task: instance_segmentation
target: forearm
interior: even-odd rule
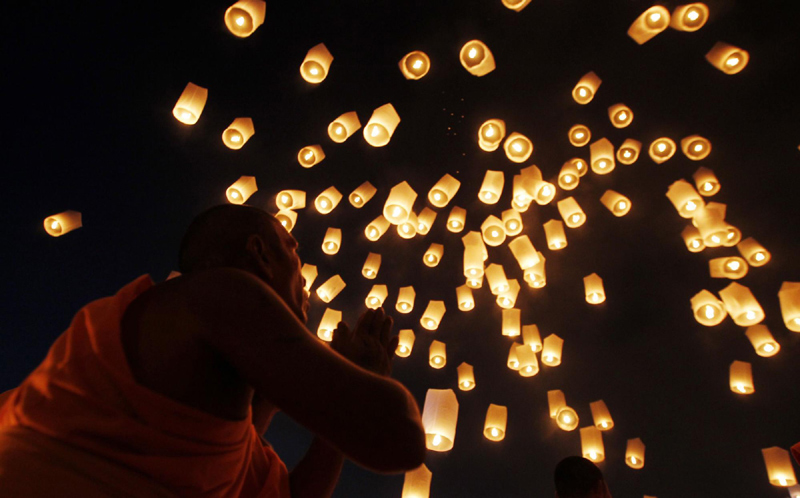
[[[291,498],[327,498],[331,496],[337,484],[344,460],[342,453],[335,447],[317,436],[313,441],[306,454],[290,474]]]

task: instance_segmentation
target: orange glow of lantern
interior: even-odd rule
[[[476,386],[473,367],[467,363],[464,362],[457,367],[458,381],[458,386],[460,390],[465,391],[471,391]]]
[[[707,61],[715,67],[726,74],[731,75],[741,72],[747,65],[750,57],[748,52],[732,45],[722,42],[717,42],[705,56]]]
[[[182,123],[188,125],[194,125],[198,120],[203,110],[207,100],[209,90],[189,82],[184,89],[173,109],[173,114],[176,119]]]
[[[460,51],[459,58],[462,65],[470,74],[479,77],[486,75],[495,69],[495,61],[492,53],[486,44],[479,40],[471,40],[464,44]]]
[[[519,213],[513,209],[509,209],[502,212],[502,221],[504,226],[505,232],[507,236],[516,236],[520,234],[523,228],[522,219]]]
[[[559,428],[565,431],[571,431],[577,428],[579,424],[579,418],[575,410],[568,406],[562,406],[557,412],[555,418],[556,423]]]
[[[633,469],[642,469],[644,465],[645,446],[640,438],[636,438],[627,440],[626,452],[625,459],[626,465]]]
[[[429,72],[431,65],[431,61],[427,54],[421,51],[412,51],[404,56],[398,63],[401,72],[406,79],[411,80],[418,80],[425,76]]]
[[[503,440],[505,436],[507,424],[507,407],[505,406],[490,404],[487,411],[483,432],[485,437],[491,441],[497,442]]]
[[[276,206],[281,210],[294,210],[306,208],[306,192],[299,190],[281,190],[276,197]]]
[[[592,171],[599,175],[604,175],[613,171],[616,165],[615,160],[613,144],[606,138],[603,138],[590,145],[590,163]]]
[[[626,197],[613,190],[607,190],[600,199],[600,201],[614,216],[619,217],[625,216],[630,210],[632,205],[630,200]]]
[[[461,232],[464,228],[466,220],[466,210],[457,206],[454,206],[449,214],[447,222],[447,228],[450,232],[457,233]]]
[[[521,377],[532,377],[539,373],[539,364],[535,352],[527,345],[523,344],[516,346],[516,353],[519,364],[518,372]]]
[[[429,498],[430,494],[430,487],[432,478],[432,474],[427,467],[423,464],[419,468],[405,473],[404,482],[401,498]]]
[[[760,323],[765,317],[763,310],[753,295],[750,289],[735,282],[733,282],[719,292],[721,298],[726,310],[733,320],[737,325],[746,327]]]
[[[341,115],[329,124],[328,129],[328,134],[331,140],[337,143],[343,143],[359,129],[361,128],[361,124],[356,112],[352,111]]]
[[[676,150],[676,145],[674,141],[666,137],[662,137],[653,141],[650,146],[648,152],[652,160],[658,164],[661,164],[670,159],[674,154]]]
[[[392,188],[383,208],[383,215],[391,224],[398,225],[404,223],[412,212],[413,204],[417,197],[417,193],[413,190],[407,182],[403,181]]]
[[[664,7],[660,5],[654,5],[641,14],[631,25],[628,30],[628,36],[641,45],[645,43],[666,29],[670,24],[671,17],[669,11]]]
[[[368,180],[354,190],[349,196],[349,203],[356,208],[361,208],[372,199],[377,190]]]
[[[490,152],[497,150],[505,137],[506,133],[506,126],[504,121],[499,119],[489,119],[480,126],[478,133],[478,143],[480,148],[485,151]]]
[[[340,275],[334,275],[317,288],[316,292],[319,298],[324,302],[329,303],[345,288],[346,284]]]
[[[681,149],[686,157],[692,160],[697,161],[705,159],[711,153],[711,144],[709,140],[698,135],[691,135],[681,140]]]
[[[446,345],[440,341],[434,340],[431,344],[429,350],[429,365],[435,369],[439,369],[443,368],[446,364]]]
[[[621,164],[630,165],[634,163],[638,160],[641,150],[642,143],[633,139],[626,139],[617,151],[616,155],[617,159]]]
[[[512,132],[506,139],[503,145],[507,158],[513,162],[518,163],[524,163],[531,155],[534,148],[533,144],[529,138],[517,132]]]
[[[411,239],[416,236],[417,232],[418,223],[418,219],[416,215],[413,211],[409,213],[407,220],[397,225],[397,231],[400,237],[404,239]]]
[[[342,195],[335,187],[331,186],[316,197],[314,202],[316,210],[321,214],[328,214],[338,205],[342,198]]]
[[[320,145],[310,145],[302,148],[298,153],[298,163],[304,168],[310,168],[321,162],[326,157]]]
[[[560,390],[549,390],[547,393],[548,402],[548,406],[550,418],[555,419],[559,411],[563,408],[567,406],[564,393]]]
[[[524,9],[532,0],[502,0],[503,5],[509,9],[518,12]]]
[[[339,250],[341,245],[342,233],[341,229],[337,228],[328,228],[325,234],[324,239],[322,245],[322,249],[325,254],[332,255],[337,254]]]
[[[741,233],[736,229],[724,221],[726,206],[719,203],[711,202],[706,205],[698,208],[692,219],[692,224],[697,227],[707,247],[719,247],[720,245],[731,246],[738,243],[737,238],[741,238]]]
[[[632,123],[634,115],[631,109],[623,103],[618,103],[608,108],[608,115],[611,122],[614,127],[620,129],[627,127]]]
[[[771,254],[762,245],[752,238],[748,238],[736,244],[739,252],[751,266],[758,267],[765,265],[771,260]]]
[[[768,328],[764,325],[755,325],[750,327],[746,331],[746,335],[755,349],[756,354],[762,357],[771,357],[777,354],[780,350],[780,346],[774,338]]]
[[[297,218],[297,212],[290,210],[281,210],[276,213],[275,217],[288,232],[291,232],[296,224]]]
[[[520,335],[521,329],[521,309],[504,309],[502,312],[502,335],[508,337],[516,337]]]
[[[442,452],[452,449],[456,431],[459,405],[454,392],[450,389],[445,390],[429,389],[426,394],[422,416],[422,421],[426,436],[426,445],[429,450]]]
[[[545,267],[546,259],[540,251],[536,251],[540,261],[532,267],[524,270],[524,280],[528,283],[530,287],[538,289],[546,286],[546,272]]]
[[[590,403],[590,408],[592,415],[594,424],[597,429],[601,431],[606,431],[611,429],[614,427],[614,423],[606,404],[601,400]]]
[[[433,331],[438,328],[444,315],[446,310],[444,302],[442,301],[430,300],[420,320],[420,324],[427,330]]]
[[[578,186],[580,177],[577,168],[574,163],[568,161],[563,164],[558,177],[558,186],[564,190],[573,190]]]
[[[723,303],[707,290],[703,290],[691,299],[691,305],[695,319],[701,324],[705,326],[715,326],[721,323],[728,314]]]
[[[372,287],[365,300],[365,303],[368,308],[372,309],[376,309],[382,306],[385,300],[388,295],[388,289],[386,285],[379,285],[377,284]]]
[[[749,362],[737,361],[733,361],[730,367],[729,378],[729,385],[732,392],[739,394],[751,394],[755,392],[752,374],[752,367]]]
[[[390,223],[383,215],[379,215],[379,216],[369,223],[365,229],[365,234],[368,239],[373,242],[379,240],[386,231],[390,225]]]
[[[317,266],[306,263],[301,267],[301,275],[304,281],[304,290],[309,293],[312,286],[318,275],[318,271]]]
[[[526,234],[515,238],[508,245],[519,265],[523,271],[533,267],[539,262],[539,257],[535,248]]]
[[[505,227],[502,221],[495,216],[491,215],[486,218],[486,219],[481,226],[481,231],[484,242],[489,246],[496,247],[502,244],[506,238]]]
[[[252,176],[241,176],[239,179],[226,189],[226,197],[228,201],[233,204],[244,204],[251,195],[257,191],[256,179]]]
[[[788,282],[783,282],[778,294],[781,310],[784,323],[789,330],[795,332],[800,332],[800,282]]]
[[[538,326],[534,324],[522,326],[522,333],[523,343],[531,348],[531,350],[538,353],[542,351],[543,347]]]
[[[679,31],[692,32],[697,31],[705,25],[709,16],[709,8],[704,4],[698,2],[679,6],[674,9],[671,18],[670,27]]]
[[[586,220],[586,215],[573,197],[568,197],[557,202],[558,210],[567,227],[572,228],[576,228],[582,226]]]
[[[600,462],[604,460],[604,447],[602,439],[602,433],[594,426],[580,428],[580,434],[582,450],[582,456],[595,463]]]
[[[542,353],[542,364],[553,367],[560,365],[562,360],[563,340],[558,336],[554,334],[551,334],[544,338]]]
[[[484,177],[478,196],[479,199],[486,204],[492,205],[497,203],[503,190],[504,182],[504,176],[502,171],[487,170]]]
[[[552,184],[543,180],[540,169],[535,164],[519,170],[522,177],[522,184],[529,196],[533,198],[539,205],[545,205],[552,201],[556,192],[555,186]]]
[[[742,279],[746,275],[749,267],[743,258],[737,257],[725,257],[710,259],[709,264],[710,276],[714,278]]]
[[[248,37],[263,23],[265,18],[266,4],[263,0],[240,0],[227,8],[224,17],[225,24],[229,31],[234,35],[241,38]]]
[[[682,232],[682,238],[683,238],[688,250],[693,253],[701,252],[705,249],[705,245],[702,237],[698,229],[693,226],[689,225]]]
[[[521,175],[514,175],[512,185],[512,201],[511,205],[513,209],[519,212],[523,212],[527,211],[533,199],[525,187],[526,179]]]
[[[509,290],[509,285],[503,266],[498,264],[493,263],[488,266],[485,271],[485,274],[492,293],[495,295],[505,292]]]
[[[306,81],[313,84],[318,84],[325,80],[329,72],[331,64],[334,58],[323,43],[321,43],[309,49],[300,67],[300,73],[302,78]]]
[[[457,299],[458,303],[458,309],[462,311],[469,311],[474,309],[475,304],[473,294],[471,288],[466,285],[463,285],[456,288]]]
[[[572,145],[576,147],[582,147],[588,144],[591,139],[591,132],[587,126],[580,124],[576,124],[569,129],[568,136],[569,140]]]
[[[318,337],[324,341],[331,342],[333,337],[333,334],[339,324],[342,320],[342,312],[328,308],[326,308],[317,330]]]
[[[423,259],[424,264],[429,267],[436,267],[439,263],[443,255],[444,247],[442,244],[433,243],[424,254]]]
[[[226,128],[222,134],[222,142],[229,148],[235,150],[241,149],[254,133],[254,126],[251,118],[245,118],[237,118]]]
[[[519,370],[519,361],[517,356],[516,349],[518,345],[517,343],[512,343],[510,347],[509,354],[507,360],[507,366],[510,370],[517,371]]]
[[[416,294],[413,286],[407,286],[399,288],[399,292],[395,308],[399,312],[405,314],[409,313],[413,310]]]
[[[362,274],[365,278],[370,279],[376,278],[381,265],[382,259],[380,254],[373,253],[369,252],[362,269]]]
[[[567,245],[566,235],[564,229],[563,222],[556,220],[550,220],[543,225],[549,250],[559,250],[565,248]]]
[[[589,72],[582,77],[573,89],[572,94],[574,100],[579,104],[584,105],[590,103],[602,82],[602,80],[593,72]]]
[[[449,174],[444,174],[430,190],[428,194],[428,200],[434,207],[441,208],[445,207],[456,194],[460,187],[461,183],[455,178]]]
[[[496,302],[500,308],[505,310],[513,308],[516,303],[520,289],[520,285],[516,279],[509,279],[508,282],[509,286],[508,290],[497,295]]]
[[[400,357],[406,357],[410,356],[415,340],[415,335],[412,329],[403,329],[399,331],[398,338],[398,345],[395,351],[395,354]]]
[[[365,139],[368,144],[374,147],[382,147],[388,144],[396,129],[401,119],[394,107],[389,102],[373,111],[373,113],[364,129],[363,134]]]
[[[586,301],[590,304],[596,305],[605,302],[606,298],[602,278],[595,273],[584,277],[585,297]]]
[[[483,265],[484,259],[479,248],[472,246],[465,248],[463,256],[463,273],[467,279],[467,285],[473,288],[477,288],[481,285],[474,286],[472,281],[482,279],[485,271]]]
[[[669,187],[666,195],[681,217],[689,219],[694,217],[705,204],[703,200],[691,184],[684,180],[678,180]]]
[[[44,221],[44,228],[47,234],[54,237],[59,237],[71,231],[82,227],[82,216],[80,212],[74,211],[66,211],[61,213],[56,214],[46,217]]]
[[[437,215],[437,213],[426,206],[420,213],[417,217],[417,232],[421,235],[426,235],[430,230]]]
[[[712,170],[701,166],[694,174],[693,177],[698,192],[704,197],[712,196],[719,192],[720,188],[720,183]]]
[[[781,487],[787,487],[797,485],[797,479],[792,464],[790,455],[788,451],[779,447],[772,447],[770,448],[762,449],[762,453],[767,471],[770,484]]]

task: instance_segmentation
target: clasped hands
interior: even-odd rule
[[[391,336],[391,331],[393,324],[393,319],[385,314],[383,307],[375,310],[367,310],[359,319],[352,332],[345,322],[340,322],[334,332],[331,343],[331,347],[340,354],[359,366],[377,374],[385,376],[391,376],[391,364],[392,356],[399,340],[397,336]]]

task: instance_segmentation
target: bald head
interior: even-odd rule
[[[572,456],[564,459],[557,464],[554,473],[556,492],[557,498],[611,498],[602,473],[596,465],[587,459],[579,456]]]

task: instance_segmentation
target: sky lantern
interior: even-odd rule
[[[535,352],[527,345],[524,344],[516,346],[516,352],[519,363],[518,374],[523,377],[532,377],[539,373],[539,364]]]
[[[368,308],[372,309],[376,309],[382,306],[385,300],[388,295],[388,289],[386,285],[381,285],[377,284],[373,286],[365,299],[365,303]]]
[[[741,279],[746,275],[749,267],[743,258],[734,256],[730,257],[726,257],[716,258],[709,260],[710,277],[714,278]]]
[[[329,124],[328,129],[328,134],[331,140],[337,143],[342,143],[348,139],[351,135],[361,128],[361,124],[356,112],[352,111],[341,115]]]
[[[173,109],[173,114],[176,119],[182,123],[188,125],[192,125],[196,124],[203,110],[207,100],[209,90],[189,82],[184,89]]]
[[[342,194],[333,186],[331,186],[318,195],[314,200],[315,207],[320,214],[328,214],[338,205],[342,198]]]
[[[534,147],[530,139],[521,133],[516,132],[512,132],[505,140],[503,144],[504,150],[508,159],[516,163],[523,163],[530,157],[533,151]]]
[[[736,247],[741,255],[745,258],[750,266],[759,267],[768,263],[771,259],[771,254],[762,245],[752,238],[747,238],[738,243]]]
[[[432,331],[436,330],[439,326],[446,309],[443,301],[431,300],[424,311],[419,323],[427,330]]]
[[[499,119],[489,119],[480,126],[478,133],[478,143],[480,148],[488,153],[498,149],[506,134],[506,126],[504,121]]]
[[[762,308],[753,295],[750,289],[735,282],[733,282],[725,288],[719,291],[719,293],[725,308],[737,325],[746,327],[760,323],[764,318],[764,313]]]
[[[518,263],[520,267],[523,271],[532,267],[539,262],[539,258],[537,252],[530,239],[527,235],[521,235],[509,242],[508,246]]]
[[[574,100],[579,104],[584,105],[590,103],[602,82],[602,80],[593,72],[589,72],[582,77],[573,89],[572,94]]]
[[[379,216],[370,222],[365,229],[365,234],[368,239],[373,242],[379,240],[386,231],[390,225],[390,223],[383,215],[379,215]]]
[[[568,197],[561,200],[557,203],[558,210],[567,227],[572,228],[576,228],[582,226],[586,220],[586,215],[573,197]]]
[[[671,17],[669,11],[664,7],[660,5],[654,5],[641,14],[631,25],[628,30],[628,36],[641,45],[645,43],[666,29],[670,24]]]
[[[582,147],[588,144],[591,139],[591,132],[587,126],[580,124],[576,124],[569,129],[568,136],[569,140],[572,145],[576,147]]]
[[[583,278],[585,290],[585,298],[588,303],[594,305],[603,303],[606,299],[602,278],[595,273],[594,273]]]
[[[417,193],[413,190],[407,182],[403,181],[392,188],[383,208],[383,215],[392,225],[399,225],[405,222],[408,218],[412,210],[413,205],[417,197]]]
[[[416,294],[413,286],[406,286],[404,287],[400,287],[396,304],[395,308],[399,312],[405,314],[410,313],[413,309],[415,301]]]
[[[767,471],[770,484],[782,487],[787,487],[796,485],[797,481],[789,452],[783,448],[777,447],[762,449],[762,453]]]
[[[616,128],[620,129],[625,128],[633,122],[634,115],[631,109],[626,105],[622,103],[618,103],[608,107],[608,115],[612,125]]]
[[[232,34],[241,38],[248,37],[263,23],[265,18],[266,4],[263,0],[240,0],[228,7],[225,13],[224,18],[225,25]]]
[[[422,422],[426,435],[426,445],[429,450],[442,452],[452,449],[455,437],[459,405],[454,392],[450,389],[443,390],[429,389],[426,394],[422,416]]]
[[[54,237],[59,237],[71,231],[82,227],[82,216],[80,212],[74,211],[67,211],[49,216],[44,219],[44,228],[47,234]]]
[[[691,160],[698,161],[705,159],[711,153],[711,144],[709,140],[699,135],[691,135],[681,140],[681,149],[685,156]]]
[[[250,196],[258,190],[255,177],[251,176],[241,176],[239,179],[226,189],[226,199],[232,204],[244,204]]]
[[[580,428],[580,434],[582,450],[582,456],[596,463],[600,462],[604,460],[604,447],[602,439],[602,433],[594,426]]]
[[[362,269],[362,274],[365,278],[370,279],[376,278],[381,265],[382,258],[380,254],[369,252]]]
[[[429,498],[432,474],[423,463],[420,467],[405,474],[401,498]]]
[[[528,283],[530,287],[539,289],[546,286],[546,272],[545,267],[546,259],[540,250],[536,252],[539,257],[539,262],[532,267],[524,270],[524,280]]]
[[[509,289],[509,285],[503,266],[492,262],[485,270],[486,277],[492,293],[495,295],[505,292]]]
[[[526,179],[520,174],[513,176],[512,187],[512,198],[511,207],[518,212],[523,212],[527,211],[533,199],[532,195],[528,193],[525,187]]]
[[[535,352],[541,352],[543,347],[538,326],[533,324],[522,326],[522,333],[523,343],[531,348]]]
[[[325,254],[332,255],[337,254],[340,248],[341,244],[342,237],[342,233],[341,229],[329,227],[326,232],[324,238],[322,245],[322,249]]]
[[[397,231],[400,237],[404,239],[411,239],[417,235],[418,219],[416,214],[411,211],[405,221],[397,225]]]
[[[549,250],[559,250],[565,248],[567,245],[567,241],[565,232],[563,222],[556,220],[550,220],[543,225]]]
[[[377,190],[368,180],[358,187],[350,194],[348,199],[352,206],[359,209],[372,199]]]
[[[318,275],[318,271],[317,266],[306,263],[305,262],[301,268],[301,275],[304,280],[304,289],[309,293],[312,286]]]
[[[456,292],[458,304],[458,309],[462,311],[469,311],[474,309],[475,304],[472,289],[465,284],[456,288]]]
[[[421,51],[412,51],[404,56],[398,63],[401,72],[406,79],[411,80],[418,80],[425,76],[429,72],[431,65],[431,61],[427,54]]]
[[[701,324],[707,326],[714,326],[719,324],[727,317],[727,312],[723,302],[718,299],[709,291],[703,290],[691,299],[691,305],[695,319]]]
[[[693,218],[698,212],[698,210],[706,204],[691,184],[684,180],[679,180],[670,185],[666,194],[668,198],[678,212],[681,217],[689,219]]]
[[[590,163],[592,171],[599,175],[604,175],[612,172],[615,168],[615,160],[613,144],[606,138],[598,140],[590,145]]]
[[[449,174],[442,176],[430,190],[428,194],[428,201],[434,206],[438,208],[444,208],[456,194],[460,187],[461,182]]]
[[[746,331],[746,335],[755,349],[756,354],[762,357],[771,357],[777,354],[780,350],[780,346],[774,338],[768,328],[764,325],[755,325],[749,327]]]
[[[693,177],[698,192],[703,196],[707,197],[712,196],[719,192],[720,188],[720,183],[712,170],[701,166],[694,174]]]
[[[423,257],[423,261],[426,266],[431,267],[436,267],[439,263],[443,255],[444,247],[442,244],[432,243],[428,249],[425,253]]]
[[[427,207],[424,207],[423,209],[417,217],[417,232],[421,235],[426,235],[430,230],[436,218],[437,212],[434,211]]]
[[[460,390],[465,391],[469,391],[475,388],[475,382],[474,371],[473,366],[463,361],[457,368],[458,380],[458,386]]]
[[[513,237],[519,235],[523,228],[522,219],[519,213],[513,209],[509,209],[502,212],[502,220],[505,230],[506,235]]]
[[[476,287],[472,281],[482,279],[485,272],[484,267],[484,259],[479,248],[472,246],[464,248],[463,259],[463,274],[467,279],[467,284],[472,288],[479,288],[480,284]]]
[[[488,258],[488,251],[479,231],[469,231],[466,235],[462,236],[462,243],[465,249],[472,249],[477,250],[481,261],[486,261]]]
[[[485,437],[491,441],[497,442],[503,440],[505,436],[507,424],[507,407],[505,406],[490,404],[487,411],[483,432]]]
[[[677,6],[673,11],[671,18],[670,27],[679,31],[692,32],[697,31],[705,25],[709,16],[709,8],[703,3],[698,2],[685,5]]]
[[[730,365],[729,382],[731,391],[738,394],[751,394],[755,391],[754,388],[752,373],[752,367],[749,362],[735,361]]]
[[[502,335],[508,337],[516,337],[520,335],[521,329],[521,310],[513,308],[511,309],[502,309]]]
[[[297,218],[297,212],[290,210],[279,210],[275,215],[275,217],[288,232],[291,232],[296,224]]]
[[[781,311],[784,322],[787,328],[791,331],[796,332],[800,332],[800,282],[792,282],[784,281],[778,293]]]
[[[555,186],[548,182],[543,180],[541,171],[535,164],[519,170],[522,177],[522,185],[531,197],[540,205],[545,205],[551,202],[555,195],[556,191]]]
[[[324,341],[331,342],[333,337],[333,334],[338,325],[342,320],[342,312],[328,308],[326,308],[325,312],[324,312],[317,330],[318,337]]]
[[[573,164],[574,164],[578,172],[579,176],[583,177],[589,171],[589,167],[585,160],[578,158],[573,158],[568,161]]]
[[[614,427],[614,423],[606,404],[601,400],[589,403],[595,427],[601,431],[606,431],[611,429]]]
[[[507,360],[507,366],[510,370],[517,371],[519,370],[519,362],[516,351],[516,347],[520,344],[516,343],[512,343],[510,347],[509,354]]]
[[[641,150],[642,143],[636,140],[630,138],[625,140],[617,150],[616,156],[618,161],[622,164],[627,165],[631,165],[637,161]]]
[[[247,117],[236,118],[222,133],[222,142],[229,148],[235,150],[241,149],[254,133],[254,127],[252,119]]]
[[[727,247],[731,247],[737,244],[741,239],[741,231],[724,221],[726,212],[726,205],[714,202],[711,202],[698,208],[692,219],[692,224],[697,227],[701,234],[707,247],[718,247],[721,245]]]
[[[568,161],[563,164],[558,176],[558,184],[561,189],[566,190],[574,190],[578,185],[580,176],[575,165]]]
[[[633,469],[642,469],[644,465],[645,446],[640,438],[636,438],[627,440],[625,460],[627,466]]]
[[[502,244],[506,238],[505,227],[502,220],[493,215],[489,215],[481,226],[481,231],[484,242],[489,246],[496,247]]]
[[[398,338],[398,345],[395,351],[395,354],[400,357],[408,357],[411,353],[415,340],[415,335],[412,329],[403,329],[399,331]]]
[[[324,302],[328,303],[334,299],[345,287],[346,285],[343,279],[338,274],[331,277],[325,282],[317,288],[316,292],[319,298]]]
[[[442,342],[435,340],[431,343],[429,350],[429,365],[435,369],[439,369],[443,368],[446,364],[446,345]]]
[[[298,153],[298,161],[301,166],[305,168],[310,168],[321,162],[325,158],[325,154],[323,151],[321,146],[317,144],[318,145],[311,145],[303,147]]]
[[[401,120],[400,117],[391,103],[387,103],[373,111],[373,113],[365,127],[363,132],[366,142],[373,147],[382,147],[388,144],[396,129]]]
[[[738,73],[744,69],[749,61],[749,53],[746,51],[732,45],[722,42],[717,42],[705,56],[707,61],[715,67],[726,74],[732,75]]]
[[[625,196],[613,190],[606,190],[600,200],[600,201],[615,217],[622,217],[629,213],[632,205],[630,200]]]
[[[502,171],[487,170],[484,177],[478,196],[479,199],[486,204],[492,205],[497,203],[502,193],[504,182],[504,176]]]
[[[466,210],[457,206],[454,206],[449,214],[447,222],[447,229],[451,232],[456,233],[460,233],[464,228],[466,220]]]
[[[497,295],[496,302],[500,308],[506,310],[514,307],[519,294],[520,288],[519,282],[515,279],[508,279],[509,286],[508,290]]]
[[[325,80],[328,74],[332,62],[334,58],[323,43],[321,43],[309,49],[300,67],[300,73],[302,78],[306,81],[313,84],[318,84]]]
[[[503,5],[509,9],[514,11],[519,12],[525,8],[532,0],[502,0]]]
[[[555,419],[557,414],[559,410],[567,406],[564,393],[560,390],[549,390],[547,393],[548,403],[548,407],[550,418]]]
[[[479,40],[471,40],[464,44],[460,51],[459,58],[462,65],[470,74],[479,77],[483,76],[494,70],[496,66],[493,55],[488,46]]]
[[[301,190],[281,190],[276,196],[276,206],[281,210],[294,210],[306,208],[306,192]]]
[[[562,357],[563,341],[560,337],[554,334],[551,334],[544,338],[542,353],[542,364],[552,367],[555,367],[561,364]]]
[[[666,137],[661,137],[652,142],[648,150],[649,155],[654,162],[661,164],[670,159],[674,154],[676,150],[676,145],[674,141]]]
[[[681,233],[683,239],[689,251],[695,253],[703,251],[705,248],[704,240],[698,229],[692,225],[688,225]]]

